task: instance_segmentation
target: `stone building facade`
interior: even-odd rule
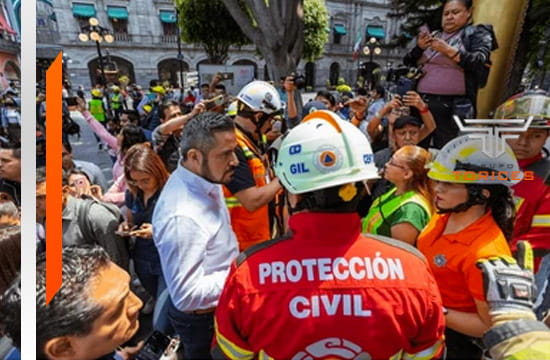
[[[101,43],[101,50],[106,61],[117,68],[120,74],[127,75],[131,81],[147,87],[150,79],[159,79],[177,82],[179,72],[174,4],[169,0],[53,0],[53,10],[55,14],[55,24],[58,35],[56,41],[37,38],[37,47],[47,47],[49,42],[64,49],[65,64],[73,87],[80,85],[90,88],[97,76],[98,55],[95,42],[81,42],[78,36],[82,26],[86,25],[88,16],[96,17],[101,25],[111,30],[114,36],[114,43]],[[389,11],[389,0],[326,0],[330,18],[329,41],[326,46],[324,56],[313,63],[300,62],[298,71],[304,74],[312,89],[324,88],[327,80],[337,81],[338,77],[343,77],[349,83],[354,83],[360,70],[371,59],[361,52],[358,59],[352,58],[353,48],[359,33],[362,39],[361,49],[369,37],[369,29],[373,28],[381,43],[386,43],[397,30],[397,21],[386,16]],[[252,65],[258,78],[265,79],[265,63],[256,53],[254,45],[230,50],[228,65]],[[199,46],[192,44],[181,44],[185,71],[197,71],[199,64],[208,62],[206,54]],[[383,50],[381,54],[373,56],[373,62],[383,68],[389,62],[398,62],[402,55],[397,51]]]
[[[14,6],[11,0],[0,0],[0,92],[4,91],[13,82],[17,88],[20,86],[20,30],[15,18]]]

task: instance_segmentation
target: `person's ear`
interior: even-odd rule
[[[412,170],[410,169],[406,169],[406,170],[403,176],[405,180],[411,180],[413,178],[414,174]]]
[[[482,193],[481,191],[482,196],[488,199],[489,198],[491,194],[489,190],[487,189],[482,189]]]
[[[195,163],[200,164],[202,163],[203,155],[201,151],[197,149],[193,148],[187,151],[187,159]]]
[[[64,337],[56,337],[52,339],[48,340],[44,346],[43,352],[49,360],[63,360],[74,359],[76,354],[74,346],[72,342],[69,337],[62,336]]]

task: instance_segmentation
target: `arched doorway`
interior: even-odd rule
[[[315,85],[315,64],[312,62],[307,62],[305,66],[305,74],[306,88],[310,86],[312,90],[313,89]]]
[[[340,67],[339,63],[335,62],[334,62],[330,65],[329,76],[329,80],[331,85],[337,85],[338,79],[340,75]]]
[[[161,83],[168,81],[171,85],[178,86],[180,78],[179,76],[180,70],[180,61],[177,59],[171,58],[173,59],[166,59],[159,62],[157,66],[158,74],[159,79]],[[183,72],[189,72],[189,64],[183,61]]]
[[[103,56],[103,62],[105,71],[105,75],[107,83],[112,83],[119,84],[125,79],[122,77],[127,77],[129,83],[135,83],[135,77],[134,68],[132,63],[120,57],[107,55],[109,56]],[[92,84],[102,83],[101,76],[101,72],[99,64],[99,58],[93,58],[88,64],[89,73]]]
[[[242,59],[234,62],[233,65],[244,65],[253,66],[254,70],[254,79],[256,79],[258,78],[257,65],[254,61],[246,59]]]

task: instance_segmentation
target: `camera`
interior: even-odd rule
[[[297,89],[301,90],[305,88],[306,86],[306,80],[304,75],[292,73],[290,76],[292,76],[292,80],[294,83]]]
[[[217,74],[221,79],[222,81],[229,80],[233,80],[234,78],[234,73],[232,72],[221,72]]]

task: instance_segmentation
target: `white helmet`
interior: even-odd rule
[[[319,110],[311,113],[303,119],[301,123],[290,131],[282,142],[275,168],[275,172],[286,189],[293,194],[299,194],[365,180],[378,178],[371,147],[367,139],[361,131],[350,123],[340,119],[339,115],[327,110]]]
[[[523,174],[512,150],[502,137],[480,134],[471,134],[458,137],[447,143],[438,153],[434,161],[429,165],[430,169],[427,176],[433,180],[445,182],[471,184],[498,184],[511,186],[523,180]]]
[[[273,86],[266,82],[262,81],[252,81],[243,87],[237,96],[237,99],[250,108],[253,112],[262,112],[268,115],[274,114],[282,111],[283,107],[278,91]]]

